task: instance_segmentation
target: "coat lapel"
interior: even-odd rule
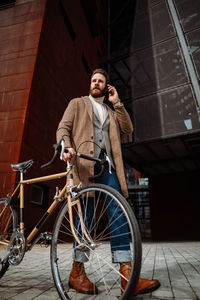
[[[92,104],[89,98],[90,97],[85,96],[87,97],[83,97],[83,101],[84,99],[86,109],[93,123],[93,111]]]
[[[106,104],[108,114],[110,121],[110,126],[113,126],[114,122],[113,113],[112,115],[112,111]]]

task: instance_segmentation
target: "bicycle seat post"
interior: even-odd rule
[[[23,181],[23,174],[24,174],[23,170],[20,170],[20,181]]]
[[[24,184],[22,183],[24,178],[23,179],[24,175],[23,177],[24,173],[24,170],[23,169],[19,169],[20,173],[20,231],[23,235],[24,233]]]

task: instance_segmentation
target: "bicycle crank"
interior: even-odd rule
[[[25,239],[22,233],[18,232],[14,232],[16,233],[13,233],[11,239],[10,244],[8,248],[9,252],[8,256],[8,260],[9,264],[14,265],[18,265],[22,260],[24,256],[25,252]]]

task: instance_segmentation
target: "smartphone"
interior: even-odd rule
[[[113,92],[108,90],[108,86],[106,86],[105,92],[105,96],[109,96],[110,93],[112,96]]]
[[[112,107],[112,105],[110,101],[108,100],[110,92],[108,90],[108,85],[105,90],[105,96],[104,103],[107,104],[111,109]]]

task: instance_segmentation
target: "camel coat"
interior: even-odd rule
[[[57,131],[57,143],[64,137],[65,146],[75,148],[76,151],[87,155],[94,156],[94,137],[93,114],[93,108],[90,99],[87,97],[76,98],[70,101],[59,124]],[[117,176],[119,180],[122,192],[124,197],[128,197],[128,194],[122,157],[120,134],[131,134],[133,130],[132,122],[123,104],[118,104],[114,106],[114,111],[107,106],[110,121],[109,130],[109,135],[113,159],[115,166]],[[81,181],[83,186],[90,183],[88,179],[89,177],[94,175],[94,162],[78,158],[77,157],[76,168],[74,168],[74,183],[77,184]]]

